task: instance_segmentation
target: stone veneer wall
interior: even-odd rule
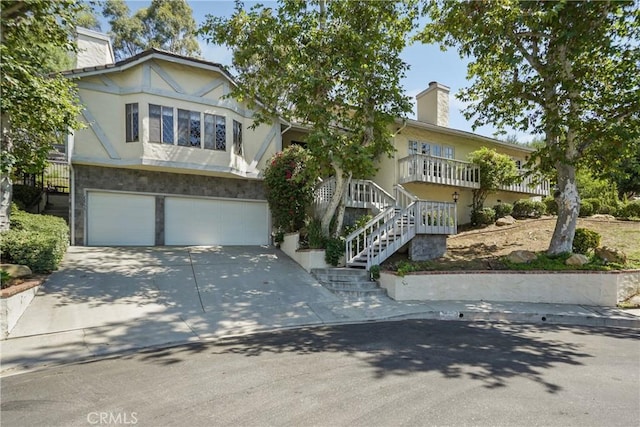
[[[74,194],[75,198],[75,223],[71,226],[75,227],[75,245],[84,245],[85,229],[85,216],[87,211],[85,195],[85,189],[98,190],[156,193],[156,244],[161,245],[164,241],[164,195],[175,195],[201,197],[210,197],[233,198],[255,200],[266,200],[264,186],[262,180],[237,179],[198,175],[172,173],[133,169],[115,168],[81,165],[73,165],[75,180]]]

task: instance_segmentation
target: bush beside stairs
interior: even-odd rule
[[[336,295],[355,298],[387,296],[386,291],[378,286],[377,282],[371,280],[369,272],[363,269],[347,268],[317,268],[310,271],[320,282],[324,286]]]

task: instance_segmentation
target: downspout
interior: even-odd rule
[[[69,161],[69,170],[70,182],[69,186],[70,208],[69,216],[70,236],[70,243],[72,246],[75,245],[75,172],[72,166],[71,161]]]

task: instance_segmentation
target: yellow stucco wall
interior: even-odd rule
[[[253,124],[252,113],[247,107],[231,99],[221,99],[230,87],[230,82],[221,74],[211,70],[154,59],[141,63],[123,71],[118,70],[80,79],[80,98],[94,124],[76,133],[72,160],[81,163],[102,164],[123,167],[137,167],[155,165],[160,170],[171,170],[178,172],[217,170],[232,168],[234,174],[253,177],[257,176],[268,158],[281,146],[280,124],[276,121],[250,129]],[[224,116],[226,125],[226,151],[204,149],[202,142],[200,147],[187,147],[149,142],[149,103],[174,108],[174,144],[177,139],[177,109],[201,112],[201,131],[204,132],[204,113]],[[125,105],[129,103],[138,103],[140,137],[138,142],[125,142]],[[233,147],[233,120],[242,123],[243,154],[235,155]],[[115,154],[110,156],[101,139],[105,140]],[[204,89],[216,82],[221,84],[209,90]]]

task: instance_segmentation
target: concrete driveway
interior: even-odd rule
[[[283,253],[272,247],[172,247],[118,248],[70,247],[60,270],[52,274],[3,344],[3,371],[14,361],[24,365],[30,354],[40,363],[59,360],[71,355],[75,358],[157,345],[200,340],[264,329],[283,328],[293,326],[321,324],[336,318],[323,307],[341,301]]]

